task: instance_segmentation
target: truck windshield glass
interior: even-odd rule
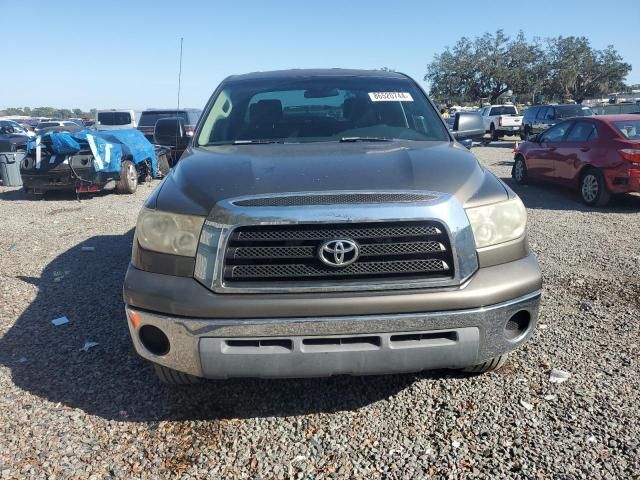
[[[115,125],[113,126],[122,125],[127,125],[131,123],[131,115],[127,112],[99,112],[97,118],[98,122],[102,125]]]
[[[149,126],[153,127],[159,119],[164,118],[176,117],[182,119],[186,125],[194,125],[197,121],[197,117],[194,123],[189,117],[188,112],[184,111],[154,111],[152,112],[143,112],[140,117],[139,126],[143,127],[145,126]]]
[[[499,107],[493,107],[491,110],[490,114],[491,116],[498,115],[517,115],[517,111],[515,107],[513,106],[503,106]]]
[[[208,111],[198,138],[198,145],[214,145],[218,144],[275,141],[290,143],[328,141],[339,141],[346,138],[366,137],[380,139],[401,139],[421,141],[450,141],[449,136],[438,114],[419,89],[411,81],[398,79],[353,77],[324,77],[312,78],[230,82],[221,90]]]
[[[587,107],[583,107],[579,105],[568,105],[566,106],[556,107],[557,117],[559,119],[569,118],[573,117],[582,116],[590,116],[594,115],[591,109]]]

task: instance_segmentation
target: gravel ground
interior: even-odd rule
[[[514,187],[528,207],[531,246],[538,256],[546,279],[539,331],[501,370],[476,377],[443,372],[378,377],[267,381],[249,380],[210,382],[185,389],[161,385],[131,347],[121,302],[121,286],[129,255],[135,216],[152,186],[142,186],[135,196],[99,195],[77,202],[72,195],[33,200],[15,189],[0,187],[0,478],[367,478],[640,478],[640,381],[638,360],[640,277],[640,197],[626,196],[604,211],[582,207],[575,193],[547,186]],[[503,142],[473,149],[479,158],[499,176],[508,179],[511,166],[511,143]],[[572,373],[567,382],[552,384],[548,376],[554,367]],[[70,323],[55,327],[50,320],[66,315]],[[88,340],[99,344],[82,352]]]

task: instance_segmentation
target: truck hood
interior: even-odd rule
[[[274,193],[348,190],[352,191],[399,190],[418,190],[451,193],[465,206],[497,202],[508,198],[507,190],[503,183],[482,167],[472,153],[458,144],[447,142],[392,141],[376,143],[348,143],[326,142],[287,144],[234,145],[192,148],[186,151],[177,165],[148,200],[146,206],[172,212],[206,216],[217,202],[231,197]]]

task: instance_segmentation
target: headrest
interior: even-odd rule
[[[343,116],[348,119],[355,120],[361,117],[367,110],[371,108],[370,102],[367,98],[357,97],[353,97],[345,100],[343,106]]]
[[[261,100],[254,104],[250,105],[249,117],[251,123],[274,123],[280,120],[283,116],[282,105],[281,101],[276,99],[271,99],[267,100]]]

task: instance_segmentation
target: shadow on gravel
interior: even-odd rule
[[[482,146],[484,147],[491,148],[512,149],[514,148],[514,143],[516,141],[521,141],[515,139],[511,141],[508,140],[506,141],[493,142],[493,141],[487,144],[483,144]]]
[[[11,370],[13,382],[20,388],[51,402],[54,409],[75,408],[108,419],[127,421],[242,418],[269,416],[284,416],[355,409],[391,396],[408,387],[418,378],[424,378],[434,374],[363,377],[337,377],[322,379],[288,380],[234,380],[204,383],[189,387],[172,387],[159,383],[150,365],[137,356],[131,344],[123,309],[121,290],[125,271],[129,262],[133,230],[122,236],[96,236],[68,250],[49,263],[39,278],[23,276],[21,280],[38,286],[37,296],[0,341],[0,362]],[[55,327],[50,320],[67,315],[69,323]],[[97,342],[95,347],[82,351],[86,341]],[[94,252],[81,252],[83,246],[96,247]]]
[[[7,201],[62,201],[67,200],[76,202],[77,198],[75,191],[71,190],[53,190],[49,191],[44,194],[34,194],[26,193],[24,189],[20,188],[20,189],[9,190],[0,192],[0,200]],[[106,195],[115,194],[115,192],[101,191],[102,192],[88,193],[80,193],[80,200],[89,200],[95,197]]]
[[[519,185],[514,182],[511,177],[503,177],[502,180],[510,186],[520,197],[527,208],[550,210],[568,210],[585,212],[596,211],[606,213],[636,213],[640,212],[640,196],[629,194],[612,197],[608,206],[603,208],[590,207],[586,205],[581,201],[577,190],[549,183],[538,182],[527,185]]]

